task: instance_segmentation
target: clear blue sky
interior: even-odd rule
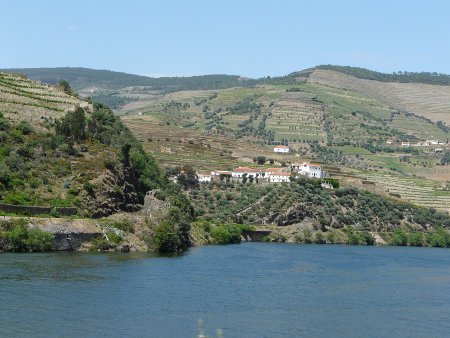
[[[211,74],[235,74],[252,77],[281,75],[320,64],[333,64],[359,66],[385,72],[400,71],[435,71],[450,74],[450,1],[446,0],[378,0],[275,0],[271,1],[259,0],[171,0],[149,1],[140,0],[1,0],[0,39],[0,68],[75,66],[113,70],[152,76]]]

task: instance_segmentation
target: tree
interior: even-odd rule
[[[155,229],[153,241],[157,251],[164,252],[179,252],[184,250],[190,246],[189,232],[190,228],[189,221],[179,208],[173,207],[169,209],[168,214],[165,218]]]
[[[265,164],[265,163],[267,160],[265,156],[259,156],[255,159],[257,159],[257,163],[261,165]]]
[[[198,181],[198,177],[195,171],[191,166],[187,165],[183,167],[181,172],[178,176],[178,183],[186,189],[198,187],[199,183]]]
[[[86,139],[86,119],[84,110],[78,106],[75,111],[67,113],[61,120],[57,121],[56,128],[56,134],[63,136],[67,140],[71,140],[77,142],[79,142]]]
[[[77,96],[75,97],[79,96],[75,93],[74,92],[67,81],[65,80],[61,80],[59,83],[59,87],[61,87],[61,88],[64,92],[65,93],[72,96]]]

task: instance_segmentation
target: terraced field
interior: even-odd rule
[[[267,124],[267,129],[275,132],[275,141],[287,140],[291,146],[297,143],[308,143],[311,141],[317,141],[321,143],[326,143],[326,134],[323,128],[323,115],[324,109],[322,105],[309,102],[293,97],[293,95],[287,95],[278,101]]]
[[[431,124],[424,120],[420,118],[413,116],[407,116],[404,114],[399,114],[394,116],[391,126],[396,129],[408,134],[413,135],[419,139],[424,140],[428,140],[432,139],[441,141],[442,142],[446,142],[449,136],[449,135],[435,125]]]
[[[440,120],[450,124],[450,86],[440,86],[412,83],[400,83],[382,82],[357,78],[335,71],[319,69],[315,69],[308,80],[313,83],[318,83],[339,88],[345,88],[365,94],[375,98],[383,102],[396,109],[412,112],[418,115],[424,116],[434,121]]]
[[[203,133],[199,130],[174,126],[160,125],[160,120],[156,117],[152,115],[122,117],[123,121],[133,133],[142,143],[145,149],[153,154],[158,161],[164,165],[181,165],[188,164],[200,170],[227,169],[231,169],[240,165],[247,165],[252,162],[252,158],[259,156],[265,156],[279,162],[284,161],[298,161],[297,157],[293,155],[284,155],[274,153],[271,146],[266,146],[234,139],[225,135],[212,135]]]
[[[90,105],[88,103],[66,94],[55,87],[31,81],[20,75],[0,72],[0,110],[6,117],[12,121],[26,120],[37,126],[46,118],[59,118],[68,110],[73,109],[77,104],[86,107]]]
[[[444,190],[444,186],[437,182],[413,177],[389,175],[390,174],[374,173],[359,173],[358,176],[368,181],[374,182],[378,186],[383,188],[386,192],[400,195],[402,199],[404,199],[418,205],[449,211],[450,209],[450,191]]]

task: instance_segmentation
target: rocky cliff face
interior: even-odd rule
[[[54,235],[54,244],[52,249],[57,251],[72,250],[77,250],[85,243],[95,237],[101,236],[103,232],[102,228],[96,225],[95,221],[77,219],[79,220],[73,220],[57,218],[29,218],[29,227],[35,227]]]
[[[104,217],[119,212],[134,212],[142,209],[142,204],[136,191],[136,187],[137,183],[135,178],[129,170],[125,169],[121,163],[116,163],[115,167],[111,170],[106,169],[97,177],[90,182],[95,187],[90,191],[84,191],[81,195],[82,208],[85,212],[85,215],[95,218]]]

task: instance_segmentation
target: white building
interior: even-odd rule
[[[311,178],[316,178],[321,179],[325,176],[321,166],[316,164],[307,163],[297,164],[293,163],[291,166],[293,170],[298,172],[301,175],[307,176]]]
[[[273,148],[273,151],[277,153],[289,153],[289,147],[284,145],[278,145]]]
[[[197,173],[198,181],[199,183],[210,182],[211,182],[212,178],[212,176],[208,174],[203,174]]]
[[[252,168],[248,167],[239,167],[235,169],[234,169],[231,174],[233,178],[243,178],[245,174],[247,178],[251,176],[254,178],[264,178],[268,175],[265,169]]]
[[[230,171],[211,171],[211,176],[212,180],[214,178],[218,178],[222,175],[223,176],[230,176],[230,177],[232,176],[232,172]]]
[[[283,172],[279,171],[281,172],[276,172],[272,174],[269,174],[269,182],[273,183],[277,183],[290,182],[290,178],[291,174],[290,172]]]

